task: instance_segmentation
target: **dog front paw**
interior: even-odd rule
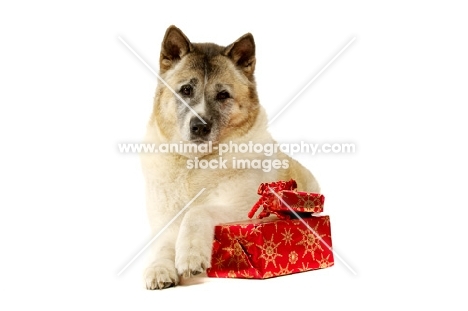
[[[163,289],[176,286],[179,282],[179,278],[176,270],[172,262],[172,265],[164,264],[153,264],[146,268],[144,274],[144,278],[147,290]]]
[[[186,278],[188,278],[204,272],[210,267],[211,261],[211,251],[205,252],[190,250],[191,251],[184,252],[177,254],[176,252],[176,259],[175,264],[178,274]]]

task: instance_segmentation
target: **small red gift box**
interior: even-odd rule
[[[263,207],[260,218],[274,213],[283,218],[269,218],[250,220],[219,225],[215,227],[215,239],[213,245],[213,250],[211,268],[207,270],[207,276],[212,277],[245,278],[262,279],[328,267],[334,264],[332,247],[330,221],[329,216],[312,216],[311,212],[322,211],[324,199],[323,195],[300,193],[284,189],[292,185],[287,182],[264,184],[258,188],[268,189],[274,189],[276,199],[262,197],[253,208],[249,215],[251,218],[259,207]],[[291,218],[299,216],[298,212],[308,211],[307,217]],[[283,186],[283,190],[276,191]],[[309,202],[307,206],[304,202]]]
[[[259,208],[263,208],[263,210],[258,216],[258,218],[268,217],[272,213],[277,215],[280,219],[288,219],[292,214],[303,213],[308,213],[307,216],[311,213],[318,213],[323,212],[324,198],[322,194],[295,191],[297,186],[296,182],[293,180],[286,182],[281,181],[270,183],[263,183],[259,186],[258,193],[261,197],[253,207],[248,215],[251,219]]]

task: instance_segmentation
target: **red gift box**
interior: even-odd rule
[[[259,186],[258,193],[261,197],[253,207],[248,215],[251,219],[259,208],[263,208],[263,210],[258,216],[258,218],[262,218],[268,216],[272,213],[277,215],[280,219],[289,219],[291,215],[299,213],[308,213],[305,215],[310,215],[310,213],[318,213],[323,212],[324,198],[322,194],[315,193],[299,192],[296,191],[297,183],[293,180],[286,182],[281,181],[270,183],[263,183]]]
[[[270,197],[268,201],[263,196],[252,209],[251,217],[260,206],[264,209],[260,214],[260,218],[271,213],[278,214],[282,219],[276,217],[243,221],[219,225],[215,227],[215,237],[214,241],[211,268],[207,270],[207,276],[212,277],[245,278],[262,279],[306,271],[324,268],[332,266],[334,262],[332,247],[330,221],[329,216],[312,216],[311,211],[322,211],[324,199],[323,195],[300,193],[289,190],[278,190],[277,183],[263,184],[259,187],[264,189],[275,188],[276,198]],[[307,217],[291,218],[299,216],[298,212],[308,211]],[[307,206],[302,203],[314,201]],[[292,181],[281,184],[287,186]],[[268,205],[269,202],[277,202],[272,205]],[[300,205],[290,204],[294,202]],[[285,214],[286,208],[289,214]]]

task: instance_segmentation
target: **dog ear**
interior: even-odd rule
[[[163,72],[169,69],[179,60],[188,53],[192,51],[193,47],[189,40],[181,30],[172,24],[166,31],[161,47],[160,60],[160,68]]]
[[[254,72],[256,59],[255,56],[255,43],[252,34],[248,33],[241,37],[233,43],[225,48],[222,55],[228,56],[236,65],[242,69],[244,73],[247,77],[251,77]]]

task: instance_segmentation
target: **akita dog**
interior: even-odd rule
[[[247,219],[248,212],[258,199],[257,189],[262,182],[296,179],[298,190],[320,193],[319,186],[313,175],[299,163],[280,151],[271,155],[255,152],[244,152],[233,147],[223,153],[221,159],[217,148],[222,145],[258,144],[264,145],[276,143],[267,130],[267,116],[258,99],[254,75],[256,61],[254,37],[248,33],[226,47],[211,43],[191,43],[181,30],[171,25],[167,30],[162,43],[159,62],[160,76],[166,83],[158,83],[154,100],[154,105],[145,136],[145,142],[157,145],[166,144],[184,145],[191,144],[212,146],[211,150],[201,150],[148,153],[141,156],[146,186],[147,211],[153,235],[160,234],[152,246],[150,262],[144,274],[147,289],[161,289],[177,285],[182,277],[190,277],[205,271],[210,265],[214,228],[216,224]],[[168,226],[166,225],[203,189],[205,189],[187,209]],[[270,170],[247,165],[254,162],[271,163]],[[195,166],[195,160],[207,164],[205,169]],[[241,168],[235,165],[241,158],[244,164]]]

